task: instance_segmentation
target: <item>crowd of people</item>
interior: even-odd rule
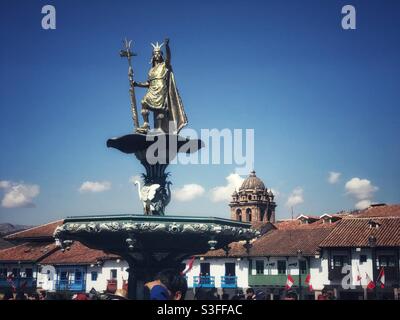
[[[9,287],[5,290],[2,300],[63,300],[67,299],[78,300],[124,300],[128,299],[128,293],[127,286],[114,292],[99,292],[93,289],[88,293],[77,293],[73,294],[69,293],[48,293],[44,290],[27,292],[24,288]],[[173,269],[167,269],[158,273],[152,281],[148,282],[144,285],[144,299],[149,300],[181,300],[185,299],[186,293],[188,288],[186,278],[180,273]],[[193,298],[196,300],[266,300],[269,298],[263,290],[255,290],[249,287],[244,293],[242,289],[237,289],[232,296],[226,293],[218,294],[217,288],[197,288]],[[333,293],[325,289],[317,300],[330,300],[334,298]],[[297,300],[299,295],[294,291],[286,291],[283,300]]]

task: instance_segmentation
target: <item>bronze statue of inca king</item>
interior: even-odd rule
[[[169,39],[165,39],[164,43],[160,44],[152,44],[153,48],[151,63],[152,66],[148,73],[148,78],[146,82],[138,82],[134,81],[133,86],[138,87],[148,88],[146,93],[141,102],[142,108],[141,112],[143,117],[144,122],[142,126],[136,129],[138,133],[146,133],[150,130],[149,119],[149,115],[150,111],[154,113],[154,130],[166,133],[178,134],[181,129],[187,124],[187,119],[181,99],[176,85],[173,71],[171,65],[171,53],[169,45]],[[166,56],[165,61],[161,47],[165,45]]]

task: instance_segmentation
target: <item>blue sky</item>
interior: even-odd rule
[[[73,215],[96,214],[142,213],[137,191],[128,179],[143,172],[136,159],[104,147],[108,138],[131,132],[126,62],[117,56],[124,36],[134,39],[134,50],[139,54],[134,61],[136,79],[145,81],[151,52],[150,43],[169,37],[176,80],[192,128],[253,128],[255,132],[255,169],[268,187],[277,191],[277,218],[290,217],[288,198],[301,199],[294,207],[295,213],[319,214],[353,208],[360,201],[400,203],[399,90],[400,55],[399,34],[399,1],[168,1],[37,1],[1,1],[0,20],[0,182],[0,222],[36,224]],[[190,201],[172,201],[166,214],[229,217],[227,201],[213,202],[210,197],[214,187],[226,185],[226,178],[234,171],[235,165],[206,165],[174,166],[170,168],[175,189],[188,184],[199,184],[205,191]],[[357,30],[341,29],[341,7],[350,3],[356,7]],[[41,7],[49,3],[56,7],[57,30],[41,29]],[[102,192],[80,193],[79,188],[85,181],[108,182],[111,188]],[[7,206],[6,196],[17,202],[22,191],[22,206]],[[341,173],[337,182],[332,184],[327,181],[330,171]]]

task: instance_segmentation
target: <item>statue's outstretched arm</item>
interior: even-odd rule
[[[169,65],[170,65],[171,61],[171,51],[169,45],[169,39],[167,38],[164,40],[166,52],[166,64]]]
[[[148,88],[150,84],[148,81],[144,82],[139,82],[133,81],[133,85],[136,87]]]

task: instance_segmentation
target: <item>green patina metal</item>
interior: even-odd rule
[[[199,223],[212,224],[223,225],[246,229],[250,229],[252,224],[226,219],[213,217],[179,216],[148,216],[142,215],[122,214],[119,215],[96,215],[78,216],[68,217],[64,220],[64,224],[70,223],[99,222],[120,222],[125,221],[138,222],[151,223],[149,222],[158,223]]]

